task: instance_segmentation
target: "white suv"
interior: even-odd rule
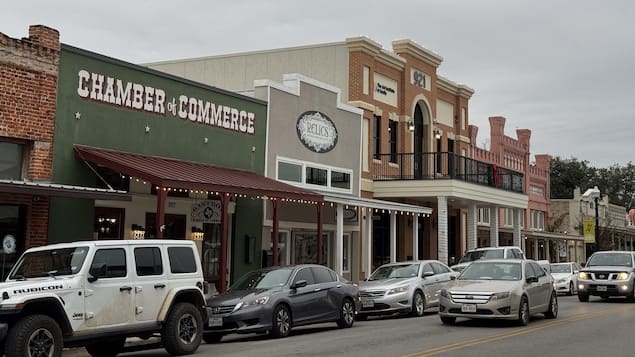
[[[38,356],[61,357],[63,347],[85,346],[91,356],[114,356],[122,351],[127,337],[148,338],[157,333],[161,335],[163,347],[172,355],[193,354],[200,346],[206,313],[203,289],[203,275],[197,248],[192,241],[162,240],[113,240],[109,241],[83,241],[32,248],[26,251],[12,269],[6,281],[0,284],[0,340],[7,357]]]
[[[484,247],[468,250],[456,265],[451,266],[451,269],[455,271],[460,272],[473,261],[483,259],[526,259],[525,255],[519,247],[511,246],[502,246],[498,247]]]

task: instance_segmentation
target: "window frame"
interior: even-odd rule
[[[373,131],[372,135],[373,143],[373,159],[377,160],[381,160],[381,125],[382,119],[381,115],[373,114]]]
[[[139,277],[148,277],[163,276],[165,272],[163,261],[163,256],[160,247],[156,246],[141,246],[133,248],[133,253],[134,261],[136,276]],[[160,270],[157,274],[155,270],[157,266],[155,261],[152,268],[154,273],[150,274],[140,273],[139,268],[137,255],[137,251],[141,251],[143,250],[151,250],[153,255],[153,260],[158,259]],[[157,257],[155,253],[158,253],[158,257]]]
[[[389,134],[388,138],[389,150],[389,163],[398,163],[397,157],[398,145],[398,121],[393,120],[389,120],[389,128],[388,126]]]
[[[281,156],[276,156],[276,172],[275,176],[276,180],[300,187],[311,189],[316,189],[324,191],[328,191],[342,193],[353,193],[353,188],[355,184],[354,171],[350,169],[299,160]],[[280,178],[278,169],[281,162],[287,164],[300,166],[302,174],[301,182],[285,180]],[[307,168],[318,169],[327,171],[327,182],[326,186],[308,183],[306,174]],[[347,174],[349,178],[349,189],[332,186],[332,172]]]

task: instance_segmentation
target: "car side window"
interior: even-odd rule
[[[315,281],[311,268],[302,268],[297,272],[295,277],[293,283],[294,284],[301,280],[306,280],[308,286],[309,285],[315,284]]]
[[[451,269],[447,268],[441,264],[436,262],[433,262],[432,265],[433,271],[434,269],[435,274],[441,274],[450,272],[450,270]]]
[[[335,281],[331,275],[328,269],[324,268],[310,268],[313,270],[313,274],[317,283],[326,283],[333,282]]]
[[[134,249],[135,263],[137,276],[144,276],[163,275],[163,267],[161,257],[161,250],[157,247],[143,247]]]
[[[538,277],[542,277],[546,275],[546,273],[544,269],[539,265],[537,263],[531,262],[530,264],[534,271],[536,276]]]
[[[184,273],[195,273],[197,270],[196,262],[193,251],[190,247],[168,247],[168,256],[170,264],[171,273],[175,274]]]
[[[127,277],[127,267],[125,250],[120,248],[115,249],[100,249],[96,252],[90,269],[99,269],[99,267],[104,265],[106,266],[105,275],[99,277],[101,278],[112,278]]]
[[[523,259],[524,257],[523,258],[523,254],[520,250],[514,249],[512,251],[514,258],[519,259]]]
[[[435,273],[430,263],[425,263],[422,269],[422,278],[425,273],[430,273],[434,274]]]
[[[530,263],[526,263],[528,264],[525,264],[525,276],[526,280],[527,278],[536,277],[536,274],[531,264]]]

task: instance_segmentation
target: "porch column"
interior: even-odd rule
[[[225,193],[221,193],[221,225],[220,248],[219,277],[219,282],[220,286],[216,288],[220,292],[224,292],[226,288],[227,284],[227,250],[228,246],[227,242],[228,226],[228,217],[229,195]],[[277,234],[276,239],[277,241]]]
[[[273,230],[272,235],[273,233],[272,242],[272,266],[279,266],[279,253],[278,249],[279,241],[279,203],[278,199],[272,199],[273,209]]]
[[[513,245],[519,247],[524,250],[522,246],[522,242],[521,231],[520,222],[521,210],[519,209],[513,209]]]
[[[546,250],[545,254],[546,260],[551,261],[550,256],[550,249],[551,241],[548,239],[547,238],[545,245]]]
[[[155,236],[160,239],[163,238],[163,228],[165,224],[165,203],[167,196],[167,191],[160,187],[157,190],[157,201],[155,225]]]
[[[367,258],[366,262],[365,271],[365,278],[369,278],[372,272],[372,268],[373,264],[372,265],[373,256],[372,252],[373,240],[373,208],[367,208],[366,219],[366,230],[365,228],[366,242],[367,244],[365,254]]]
[[[475,203],[471,203],[468,207],[467,218],[467,248],[468,250],[477,248],[478,244],[478,228],[477,224],[478,220],[478,208]]]
[[[539,258],[539,242],[538,238],[535,238],[534,241],[533,257],[532,257],[534,260],[538,260]]]
[[[437,219],[437,259],[442,262],[446,264],[448,263],[448,228],[447,205],[447,197],[443,196],[440,196],[436,199],[438,200]]]
[[[413,216],[412,222],[413,236],[413,250],[412,259],[415,261],[419,260],[418,259],[418,253],[419,247],[418,243],[419,239],[418,232],[419,234],[418,225],[418,220],[419,216],[418,213],[414,213]]]
[[[343,275],[343,224],[343,205],[338,203],[336,209],[336,228],[335,247],[334,251],[335,261],[334,269],[338,274]]]
[[[323,236],[322,213],[322,203],[318,202],[316,206],[317,206],[317,264],[322,264],[322,260],[323,240]]]
[[[396,262],[396,256],[397,258],[396,249],[396,239],[397,241],[396,232],[396,212],[391,210],[390,215],[390,262],[392,263]]]
[[[499,221],[498,217],[499,213],[499,206],[495,206],[490,209],[490,245],[494,247],[499,247]]]

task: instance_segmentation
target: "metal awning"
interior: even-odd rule
[[[302,200],[314,202],[323,202],[323,196],[317,193],[280,182],[252,172],[171,158],[116,151],[115,150],[78,145],[73,145],[77,155],[84,160],[107,167],[117,172],[147,181],[162,188],[177,188],[191,190],[213,191],[232,194],[238,194],[295,200]]]
[[[399,213],[414,214],[428,215],[432,214],[432,208],[384,200],[374,199],[334,193],[329,192],[329,193],[320,192],[324,197],[324,201],[339,204],[369,208],[388,211],[395,211]]]
[[[114,190],[90,187],[50,183],[50,182],[21,181],[7,180],[0,180],[0,192],[31,195],[57,197],[108,200],[131,201],[132,197],[125,191]]]

